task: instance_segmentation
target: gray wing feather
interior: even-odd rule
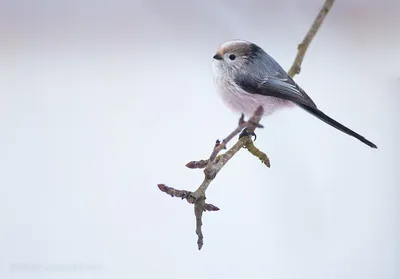
[[[275,97],[288,100],[298,104],[304,105],[316,108],[315,104],[311,99],[293,80],[274,59],[264,52],[259,54],[251,60],[252,62],[248,64],[245,71],[240,72],[236,75],[235,82],[244,90],[249,93]]]

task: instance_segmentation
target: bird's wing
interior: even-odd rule
[[[318,109],[314,102],[311,99],[293,80],[272,57],[265,53],[263,55],[259,55],[249,64],[245,71],[239,72],[235,77],[235,83],[245,91],[251,94],[257,94],[267,96],[271,96],[291,101],[326,123],[341,131],[358,139],[372,148],[378,148],[375,144],[366,139],[362,136],[333,119],[328,116]]]
[[[311,99],[294,81],[281,67],[273,58],[268,55],[263,57],[266,59],[258,59],[254,60],[253,64],[249,66],[248,70],[237,75],[235,79],[236,84],[240,86],[244,90],[249,93],[275,97],[288,100],[300,105],[305,105],[311,107],[316,108],[315,104]]]

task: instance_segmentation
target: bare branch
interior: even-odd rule
[[[222,150],[227,148],[227,143],[240,133],[245,127],[249,135],[257,128],[263,128],[259,123],[263,114],[263,108],[259,107],[251,118],[247,121],[244,120],[244,115],[241,116],[237,128],[225,138],[222,142],[217,141],[208,160],[192,161],[186,164],[186,167],[193,169],[204,169],[204,180],[196,191],[192,192],[184,190],[178,190],[163,184],[157,184],[160,190],[174,197],[178,197],[185,200],[189,203],[194,205],[194,211],[196,219],[196,233],[198,238],[197,242],[199,251],[203,245],[202,220],[203,211],[218,211],[219,208],[211,204],[205,203],[206,197],[205,192],[218,173],[225,165],[240,149],[245,148],[253,155],[258,158],[268,167],[270,167],[270,161],[267,155],[256,147],[252,139],[248,136],[240,137],[236,143],[224,153],[219,155]],[[298,47],[298,52],[294,62],[288,73],[292,78],[300,72],[301,65],[308,47],[331,8],[335,0],[326,0],[321,10],[307,34],[302,42]]]
[[[249,128],[247,129],[253,131],[258,127],[262,128],[264,126],[260,126],[259,124],[259,120],[260,121],[264,111],[262,107],[263,106],[259,106],[254,113],[254,115],[248,120],[250,121],[244,121],[244,115],[242,114],[241,118],[240,118],[238,127],[232,132],[219,144],[215,146],[213,151],[211,155],[210,156],[208,164],[213,163],[216,158],[218,154],[221,150],[226,148],[226,144],[234,137],[240,133],[244,128]]]
[[[199,251],[203,247],[202,220],[202,215],[206,205],[205,200],[206,198],[205,193],[209,185],[224,166],[242,147],[253,141],[247,136],[241,137],[236,144],[235,144],[227,151],[223,154],[217,157],[218,153],[223,149],[225,149],[228,142],[245,128],[249,131],[253,131],[258,127],[263,127],[258,124],[263,114],[263,108],[260,106],[255,112],[253,116],[248,121],[244,121],[244,115],[240,118],[238,127],[221,142],[215,145],[213,151],[203,172],[205,175],[203,182],[193,194],[195,201],[196,230],[198,238],[198,247]],[[202,160],[203,164],[206,161]]]
[[[326,0],[318,15],[303,40],[298,46],[298,52],[296,57],[288,73],[292,77],[300,73],[302,61],[303,61],[305,54],[310,44],[323,22],[327,14],[328,14],[334,3],[334,0]]]
[[[225,138],[222,142],[218,141],[214,146],[213,151],[208,160],[192,161],[185,165],[190,168],[204,168],[204,180],[195,192],[191,192],[186,190],[179,190],[169,187],[164,184],[158,184],[158,188],[162,191],[174,197],[178,197],[182,199],[186,199],[188,203],[194,204],[194,209],[196,220],[196,233],[198,237],[198,249],[201,249],[203,245],[202,222],[202,215],[204,211],[218,211],[219,208],[211,204],[205,203],[206,198],[205,193],[210,183],[213,181],[217,174],[234,155],[242,148],[246,146],[248,147],[252,146],[252,141],[250,137],[246,136],[241,137],[232,147],[223,154],[219,155],[218,154],[222,149],[226,149],[226,145],[231,139],[239,134],[242,130],[246,128],[248,132],[253,132],[258,127],[263,127],[259,123],[263,114],[263,108],[260,106],[248,121],[244,121],[244,115],[240,118],[238,127]],[[265,154],[261,152],[267,158]]]

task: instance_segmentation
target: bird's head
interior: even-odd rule
[[[246,66],[251,60],[255,50],[255,45],[247,41],[239,40],[234,40],[223,43],[218,49],[216,53],[213,57],[213,70],[215,75],[227,74],[236,72]]]

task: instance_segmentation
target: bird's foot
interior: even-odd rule
[[[253,132],[249,132],[246,127],[240,134],[239,137],[239,139],[245,136],[247,136],[251,138],[251,136],[254,136],[254,141],[256,141],[257,137],[255,133]]]

